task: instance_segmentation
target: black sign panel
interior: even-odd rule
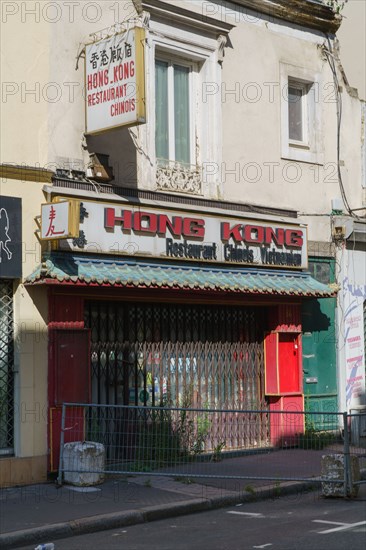
[[[0,278],[20,278],[22,275],[22,207],[20,198],[0,196]]]

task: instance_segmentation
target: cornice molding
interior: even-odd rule
[[[158,0],[133,0],[134,5],[137,12],[140,16],[144,12],[149,12],[153,18],[159,17],[179,24],[183,24],[215,35],[216,36],[228,34],[236,25],[222,21],[219,19],[209,17],[203,14],[186,9],[179,6]]]
[[[332,8],[320,2],[313,0],[231,0],[235,4],[263,14],[272,17],[287,21],[299,26],[303,26],[312,29],[328,34],[335,34],[340,26],[342,21],[342,16],[334,12]]]

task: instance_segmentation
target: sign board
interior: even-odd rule
[[[307,235],[305,226],[251,219],[187,212],[142,206],[122,205],[83,201],[82,205],[83,217],[79,227],[80,235],[78,240],[73,242],[67,241],[58,245],[63,249],[113,255],[139,256],[169,260],[192,261],[238,265],[292,268],[301,269],[307,267]]]
[[[0,196],[0,279],[5,278],[9,279],[22,277],[22,203],[20,198],[9,197],[5,196]]]
[[[63,202],[49,203],[41,205],[41,232],[40,236],[41,240],[53,240],[73,238],[77,238],[79,235],[79,228],[78,228],[80,213],[79,215],[80,204],[76,201],[61,201]]]
[[[145,31],[141,28],[135,27],[124,32],[86,46],[85,65],[86,134],[103,132],[120,126],[133,125],[145,122],[145,104],[144,51]]]

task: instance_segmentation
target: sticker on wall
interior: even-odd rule
[[[20,278],[22,275],[22,208],[21,199],[12,197],[0,196],[0,278]]]

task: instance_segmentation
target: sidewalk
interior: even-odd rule
[[[3,550],[28,545],[32,548],[39,543],[50,542],[69,536],[150,521],[264,498],[277,498],[281,495],[299,492],[309,489],[309,484],[300,481],[278,482],[258,480],[184,478],[148,474],[135,476],[122,476],[110,478],[98,487],[81,488],[64,485],[59,489],[52,483],[4,489],[0,493],[0,546]],[[294,455],[292,451],[280,451],[261,455],[260,460],[254,455],[227,459],[220,463],[215,464],[215,473],[219,476],[225,463],[225,474],[230,460],[230,475],[266,476],[275,462],[277,475],[281,477],[317,477],[320,472],[320,459],[323,451],[310,451]]]

